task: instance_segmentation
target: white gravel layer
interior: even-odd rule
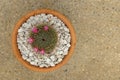
[[[58,18],[57,17],[52,15],[53,14],[45,14],[43,13],[38,15],[32,16],[27,20],[27,21],[22,24],[22,25],[18,30],[17,40],[18,48],[20,51],[23,59],[27,61],[32,65],[42,67],[52,67],[56,65],[57,64],[59,64],[68,53],[69,49],[71,45],[70,42],[71,42],[71,38],[69,30],[65,24]],[[58,41],[56,46],[54,50],[49,54],[42,55],[40,54],[36,54],[36,52],[34,52],[31,46],[27,41],[29,37],[29,34],[34,26],[39,25],[41,24],[48,24],[48,25],[53,27],[57,32],[58,36]]]

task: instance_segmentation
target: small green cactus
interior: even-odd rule
[[[58,39],[57,34],[58,33],[54,30],[56,29],[54,29],[50,26],[42,25],[38,25],[40,26],[36,26],[32,31],[30,35],[30,37],[34,39],[34,40],[31,44],[33,48],[38,48],[39,50],[44,49],[45,53],[48,53],[52,51],[55,47]]]

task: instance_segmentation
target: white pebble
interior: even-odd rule
[[[17,30],[19,31],[17,32],[21,32],[25,31],[21,28]]]
[[[69,29],[65,27],[64,26],[64,30],[67,32],[69,32]]]
[[[40,64],[39,67],[45,67],[45,64]]]
[[[33,56],[29,56],[29,58],[31,61],[35,59],[34,58]]]
[[[39,15],[43,16],[41,17],[47,16],[43,13]]]
[[[68,44],[67,43],[67,47],[70,47],[72,45]]]
[[[30,62],[30,64],[35,65],[35,62],[31,61],[33,62]]]
[[[68,51],[64,51],[63,55],[67,55],[68,53]]]
[[[46,64],[47,62],[49,64],[51,61],[48,57],[46,60]]]
[[[59,54],[57,54],[57,58],[59,59],[63,59],[61,58],[65,57]]]
[[[50,21],[49,25],[50,23],[50,25],[54,24],[54,23],[53,19],[52,21]]]
[[[29,56],[33,56],[33,52],[32,54],[30,51]]]
[[[53,15],[49,14],[46,16],[49,18],[53,17]]]
[[[24,55],[22,55],[22,58],[25,60],[28,58]]]
[[[54,66],[56,65],[52,62],[51,61],[50,66]]]
[[[64,51],[66,51],[64,52],[68,51],[69,47],[65,47]]]
[[[35,61],[37,63],[40,61],[36,58]]]
[[[55,59],[57,58],[53,55],[49,58],[53,61],[57,60]]]
[[[62,43],[67,44],[67,41],[65,40],[62,41],[64,42]]]
[[[29,58],[25,59],[29,62],[31,62],[31,59]]]
[[[63,54],[63,51],[59,51],[59,54]]]
[[[58,62],[61,62],[63,60],[60,58],[59,57]]]
[[[23,32],[19,32],[18,35],[19,36],[23,36],[25,34]]]
[[[59,23],[57,23],[56,26],[61,26],[61,24]]]

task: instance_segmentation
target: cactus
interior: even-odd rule
[[[54,29],[50,26],[43,25],[39,25],[39,26],[34,27],[31,33],[30,34],[30,38],[33,38],[34,40],[31,44],[32,47],[34,48],[38,48],[39,50],[43,50],[44,48],[45,53],[48,53],[52,51],[55,47],[58,39],[57,34],[58,33],[54,30],[56,29]]]

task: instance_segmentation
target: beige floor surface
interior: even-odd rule
[[[0,53],[0,80],[120,80],[120,0],[0,0]],[[77,37],[77,44],[73,55],[66,65],[65,65],[59,69],[49,73],[37,72],[32,71],[26,68],[19,62],[18,61],[13,54],[11,44],[11,34],[15,24],[21,17],[22,16],[33,10],[38,9],[43,9],[41,8],[46,8],[59,11],[60,12],[66,16],[71,22],[74,26]]]

